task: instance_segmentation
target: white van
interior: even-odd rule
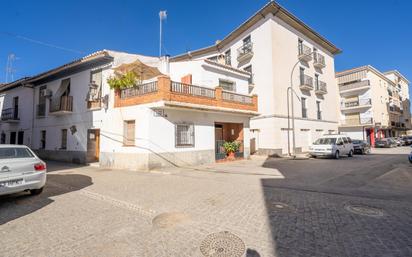
[[[341,155],[346,155],[352,158],[354,151],[352,141],[348,136],[343,135],[337,134],[339,135],[327,135],[323,136],[317,140],[310,146],[309,151],[310,155],[315,158],[319,156],[323,156],[334,157],[335,159],[339,159]]]

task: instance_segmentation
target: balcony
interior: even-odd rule
[[[46,113],[46,104],[44,103],[42,104],[38,104],[36,107],[36,116],[39,117],[45,117]]]
[[[307,75],[301,75],[300,78],[300,89],[302,90],[306,90],[308,91],[313,89],[313,78]]]
[[[257,112],[257,96],[244,95],[226,91],[223,91],[221,87],[212,88],[193,85],[172,81],[166,76],[160,76],[157,81],[135,86],[136,87],[116,91],[115,96],[115,107],[121,107],[152,103],[154,105],[161,105],[173,107],[191,108],[204,110],[208,110],[232,112]]]
[[[401,110],[400,107],[399,107],[395,105],[391,106],[389,106],[389,111],[396,114],[401,114]]]
[[[247,42],[249,43],[244,43],[242,46],[237,49],[237,61],[240,63],[244,62],[252,58],[254,53],[253,52],[253,46],[252,42]]]
[[[315,94],[323,95],[327,93],[327,87],[326,83],[322,81],[318,81],[318,82],[315,88]]]
[[[9,108],[2,110],[1,117],[1,121],[4,122],[12,123],[16,123],[20,121],[18,110],[17,108]]]
[[[326,66],[325,61],[325,57],[321,54],[316,52],[315,51],[313,55],[314,57],[314,64],[313,62],[314,67],[321,69],[325,67]]]
[[[350,118],[342,121],[342,126],[348,127],[357,126],[368,126],[373,125],[373,119],[371,118]]]
[[[349,101],[345,101],[341,103],[341,110],[343,113],[360,112],[365,111],[371,107],[372,105],[371,99],[361,99],[359,100]]]
[[[361,81],[356,81],[352,83],[341,85],[339,85],[339,91],[341,96],[346,96],[360,94],[370,89],[370,81],[368,80],[365,80]]]
[[[52,99],[52,101],[50,103],[50,107],[49,111],[50,115],[60,115],[71,114],[73,110],[73,97],[71,96],[61,96],[60,99]]]
[[[312,60],[312,52],[311,48],[307,46],[304,44],[300,44],[298,48],[298,59],[302,61],[308,62]]]

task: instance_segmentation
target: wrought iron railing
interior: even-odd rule
[[[238,57],[238,58],[242,58],[244,55],[253,53],[253,44],[252,42],[248,42],[246,43],[245,43],[240,47],[237,49]]]
[[[371,99],[359,99],[361,100],[347,101],[342,103],[342,107],[345,108],[347,108],[361,106],[371,105]]]
[[[123,89],[121,91],[121,97],[122,99],[131,97],[144,95],[146,94],[153,93],[158,91],[158,85],[157,81],[153,81],[155,82],[152,82],[136,85],[134,87]]]
[[[311,54],[312,50],[311,48],[304,44],[300,44],[298,47],[299,52],[299,56],[306,57],[307,57],[311,58]]]
[[[8,108],[3,110],[2,111],[1,119],[2,121],[13,120],[19,120],[19,116],[18,109],[16,108]]]
[[[313,88],[313,78],[307,75],[300,75],[300,85],[303,86],[308,86]]]
[[[314,57],[314,64],[317,65],[325,66],[325,57],[321,54],[316,52],[315,51],[313,55]]]
[[[222,94],[222,99],[226,101],[239,102],[237,103],[248,104],[253,104],[253,98],[250,96],[233,93],[231,92],[223,91]]]
[[[198,96],[210,98],[215,98],[215,90],[211,88],[202,87],[178,82],[171,81],[171,92],[188,95],[194,96]]]
[[[327,85],[326,83],[322,81],[318,81],[316,86],[316,90],[318,91],[327,92]]]
[[[224,159],[225,159],[227,154],[224,147],[223,146],[226,141],[224,140],[216,140],[215,143],[215,156],[217,160]],[[239,147],[237,151],[235,152],[235,156],[236,158],[240,158],[244,157],[244,147],[243,140],[236,140],[235,142],[239,143]]]

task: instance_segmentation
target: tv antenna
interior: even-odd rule
[[[10,81],[13,81],[14,79],[14,75],[15,69],[13,67],[13,62],[18,59],[14,53],[10,53],[7,58],[6,67],[6,71],[5,82],[8,83],[10,78]]]

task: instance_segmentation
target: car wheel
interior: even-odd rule
[[[353,157],[353,151],[351,149],[349,153],[348,152],[348,157]]]
[[[39,195],[41,192],[42,194],[43,188],[39,188],[41,189],[33,189],[29,191],[31,195]]]
[[[335,159],[339,159],[340,158],[339,151],[336,151],[334,157]]]

